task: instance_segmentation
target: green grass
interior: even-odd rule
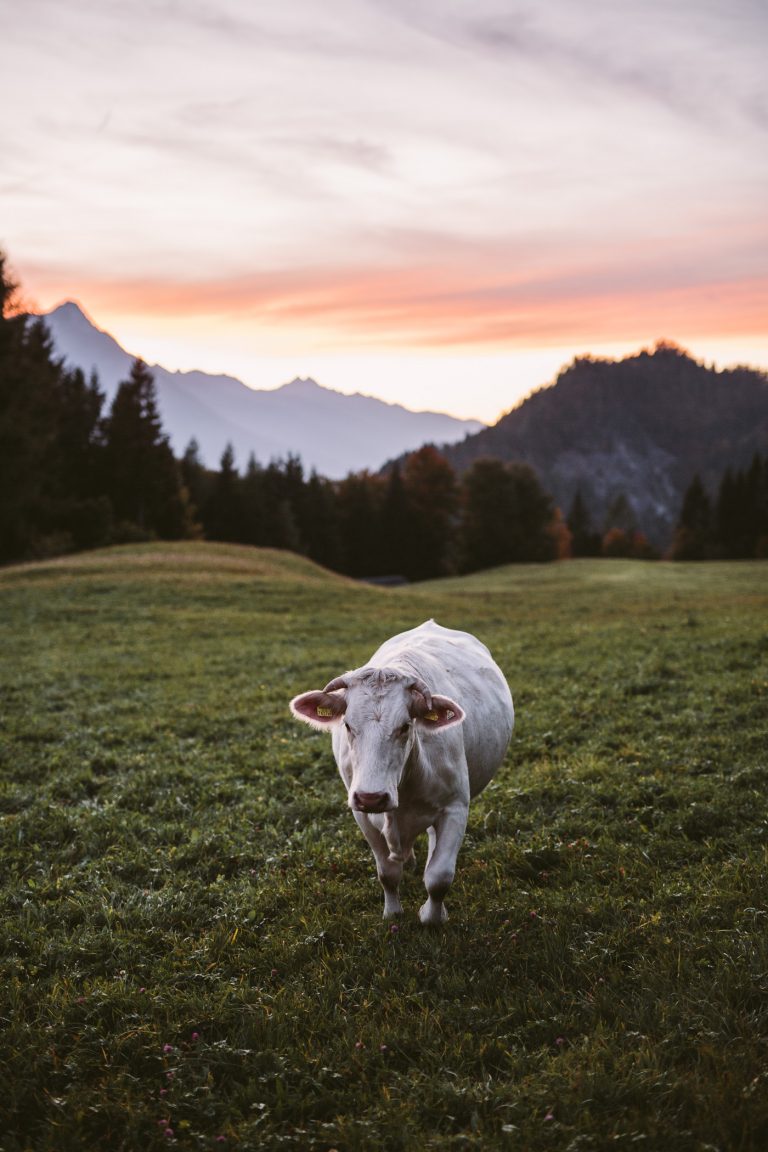
[[[230,1148],[413,1152],[428,1149],[598,1150],[603,1148],[755,1152],[768,1146],[768,563],[673,565],[606,561],[518,567],[391,592],[357,586],[287,555],[210,544],[124,548],[0,571],[0,1150]],[[474,803],[444,930],[431,933],[417,924],[421,874],[407,878],[399,930],[384,921],[372,857],[347,811],[327,739],[291,721],[286,700],[363,661],[386,636],[430,617],[480,635],[510,679],[518,717],[512,748],[497,781]]]

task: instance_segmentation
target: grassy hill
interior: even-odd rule
[[[288,554],[205,544],[120,548],[0,571],[0,988],[2,1151],[102,1148],[380,1149],[404,1152],[449,1148],[755,1150],[768,1142],[766,866],[768,759],[768,564],[682,565],[594,562],[512,568],[413,588],[382,590],[355,585]],[[421,876],[408,878],[399,930],[382,921],[372,858],[345,806],[327,740],[290,720],[287,698],[365,660],[383,637],[430,617],[477,633],[495,653],[512,686],[519,720],[506,766],[473,807],[444,931],[433,933],[417,924]]]

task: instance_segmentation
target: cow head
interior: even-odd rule
[[[433,694],[423,680],[389,669],[362,668],[333,680],[321,691],[308,692],[294,698],[289,704],[293,715],[318,729],[336,729],[334,746],[352,769],[347,798],[351,809],[369,813],[390,811],[398,806],[398,790],[415,741],[425,734],[439,732],[462,722],[465,714],[459,705],[447,697]]]

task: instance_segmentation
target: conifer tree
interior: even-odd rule
[[[685,492],[680,514],[675,531],[671,554],[674,560],[701,560],[710,558],[715,554],[714,521],[712,503],[699,476],[695,475]]]
[[[107,424],[106,449],[107,485],[117,519],[138,529],[141,533],[170,539],[193,535],[191,511],[182,488],[180,473],[167,438],[163,432],[158,410],[153,376],[143,361],[137,359],[132,366],[129,378],[119,385]]]
[[[219,470],[214,477],[205,513],[206,533],[211,540],[233,542],[242,542],[245,534],[242,515],[241,482],[235,462],[235,453],[231,442],[226,445],[221,457]]]
[[[403,550],[401,557],[405,576],[414,580],[433,578],[448,574],[454,567],[454,543],[458,506],[458,490],[454,470],[442,454],[433,445],[426,445],[408,456],[403,472],[403,487],[405,499],[404,522],[401,531]]]
[[[381,575],[404,576],[409,567],[408,547],[410,536],[413,530],[410,524],[410,509],[400,466],[397,461],[392,467],[387,480],[381,508],[380,538],[382,562]]]
[[[380,527],[380,514],[383,482],[366,471],[348,474],[338,485],[336,491],[338,520],[342,545],[341,570],[347,574],[358,578],[382,575],[382,565]]]
[[[460,536],[460,550],[461,566],[464,571],[473,571],[509,563],[552,560],[556,554],[556,543],[550,530],[555,512],[551,498],[543,490],[536,475],[528,465],[520,463],[507,464],[492,458],[485,458],[476,461],[462,479],[462,512]]]
[[[199,442],[193,437],[188,444],[179,463],[180,473],[183,486],[193,513],[197,519],[202,519],[211,488],[211,477],[201,459]]]
[[[600,555],[601,541],[599,533],[594,532],[588,508],[580,487],[576,492],[566,519],[567,526],[571,533],[571,554],[575,557],[591,557]]]

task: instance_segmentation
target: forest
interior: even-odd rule
[[[19,308],[17,291],[0,252],[0,562],[6,563],[139,540],[200,538],[280,548],[298,552],[335,571],[359,578],[414,581],[519,562],[544,562],[576,556],[654,558],[658,555],[635,526],[627,494],[619,493],[600,524],[592,524],[588,505],[579,489],[563,514],[530,465],[481,457],[460,473],[430,444],[380,473],[359,472],[335,482],[305,470],[298,456],[262,464],[252,455],[242,469],[228,445],[216,470],[204,466],[195,440],[177,461],[161,424],[153,378],[145,364],[137,359],[107,412],[99,381],[57,361],[45,324]],[[744,558],[768,555],[768,459],[757,455],[748,469],[726,471],[712,494],[695,475],[686,492],[669,556],[676,559]]]

